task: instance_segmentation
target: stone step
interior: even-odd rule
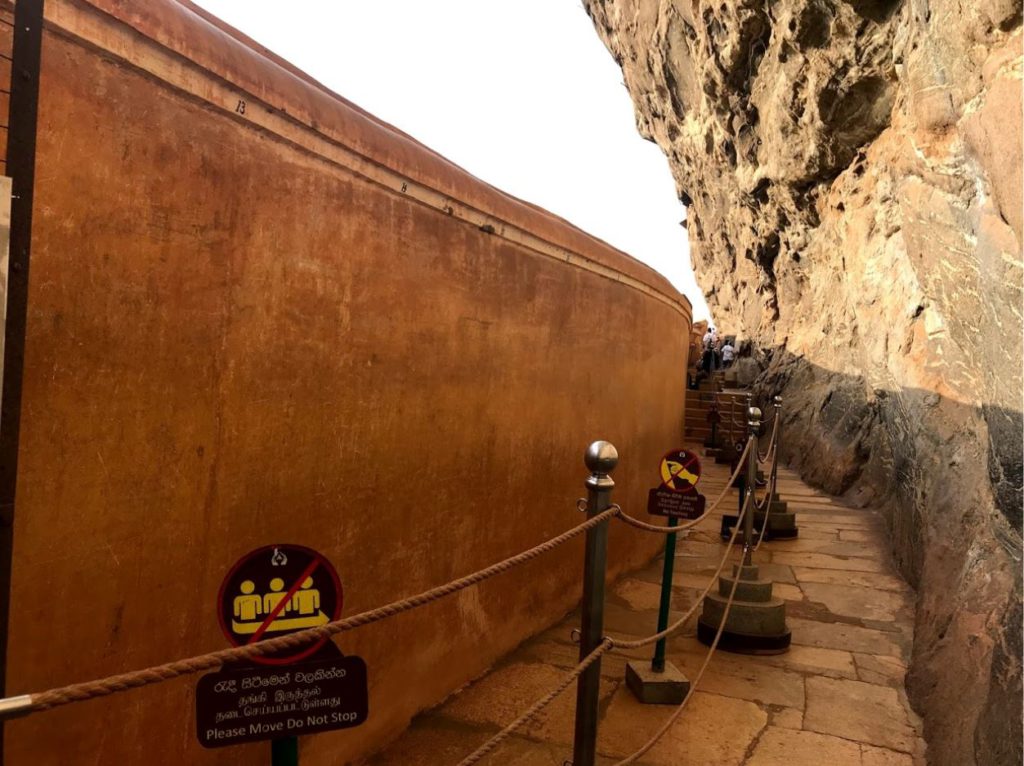
[[[711,409],[712,409],[713,401],[710,397],[706,398],[690,397],[688,396],[686,400],[686,412],[698,412],[705,413]]]

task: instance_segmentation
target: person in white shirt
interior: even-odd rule
[[[726,368],[730,367],[734,359],[735,354],[735,350],[731,343],[727,340],[721,350],[722,358],[725,369]]]
[[[702,345],[706,348],[713,344],[713,343],[716,338],[716,333],[714,328],[709,328],[703,337]]]

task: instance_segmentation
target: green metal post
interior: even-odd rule
[[[285,737],[272,740],[271,749],[271,766],[298,766],[299,762],[298,753],[298,737]]]
[[[657,629],[659,633],[667,628],[669,619],[676,541],[676,533],[666,535],[663,569],[663,576]],[[656,644],[651,666],[652,670],[656,672],[664,672],[665,666],[666,638],[662,638]],[[668,517],[667,527],[674,527],[678,526],[678,520],[673,517]]]

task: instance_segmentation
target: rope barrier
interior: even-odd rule
[[[683,700],[662,726],[658,730],[642,747],[624,759],[616,762],[612,766],[627,766],[634,763],[653,748],[680,716],[695,693],[716,650],[725,628],[729,613],[733,604],[740,577],[733,577],[733,584],[723,612],[721,620],[709,650],[691,686]],[[767,524],[767,515],[759,535],[759,539],[763,539]],[[740,515],[741,521],[747,508]]]
[[[460,762],[457,766],[471,766],[478,762],[495,749],[518,729],[532,718],[538,714],[563,692],[598,659],[612,648],[612,641],[606,637],[594,650],[568,673],[551,692],[538,700],[525,712]]]
[[[153,684],[220,666],[229,662],[263,656],[298,647],[420,607],[500,574],[541,555],[614,517],[636,528],[664,534],[673,534],[693,528],[708,518],[724,498],[742,471],[752,460],[773,465],[765,497],[758,501],[755,487],[749,488],[750,495],[740,512],[722,557],[708,585],[684,614],[665,629],[644,638],[628,640],[605,636],[601,643],[564,676],[555,687],[499,732],[461,761],[458,766],[473,766],[489,754],[514,732],[542,711],[605,654],[614,649],[635,649],[658,642],[677,632],[688,622],[719,579],[733,551],[741,524],[750,512],[767,508],[777,485],[777,443],[779,413],[773,421],[772,434],[764,455],[758,450],[751,456],[752,439],[748,439],[734,470],[722,490],[701,516],[676,527],[657,526],[635,519],[616,505],[549,540],[461,578],[359,614],[287,635],[208,653],[135,671],[0,700],[0,719],[25,715]],[[678,707],[647,743],[614,766],[628,766],[649,751],[678,719],[696,690],[720,642],[740,579],[733,577],[732,587],[711,646],[688,693]],[[768,525],[766,514],[756,543],[743,551],[750,556],[760,548]]]
[[[698,597],[690,608],[683,616],[660,632],[644,638],[630,641],[612,638],[614,648],[630,649],[639,648],[656,642],[671,635],[681,628],[692,615],[713,587],[716,579],[720,576],[731,553],[737,537],[743,519],[746,512],[746,507],[740,514],[737,522],[734,526],[724,554],[718,566],[707,587]]]
[[[563,692],[594,662],[604,654],[613,649],[633,649],[652,644],[678,631],[690,618],[714,585],[729,558],[736,540],[739,524],[734,529],[721,561],[708,586],[697,598],[693,606],[679,619],[664,630],[642,639],[628,641],[606,636],[600,645],[569,672],[553,690],[538,700],[525,712],[460,762],[457,766],[470,766],[478,762],[532,718],[538,714]]]
[[[778,423],[780,415],[777,411],[772,423],[772,431],[770,439],[765,451],[764,456],[762,456],[760,450],[758,450],[758,462],[761,464],[765,464],[769,459],[776,445],[778,430]]]
[[[745,468],[745,462],[749,454],[750,446],[749,439],[746,446],[737,462],[736,468],[723,489],[701,516],[673,527],[651,524],[642,521],[628,514],[620,508],[617,517],[626,524],[642,530],[664,534],[671,534],[690,529],[698,525],[708,518],[728,492],[741,471]]]
[[[578,664],[547,694],[539,699],[517,718],[460,762],[457,766],[473,766],[489,754],[518,729],[542,711],[571,685],[594,662],[610,650],[619,649],[635,649],[655,643],[674,634],[686,624],[715,585],[731,555],[746,514],[753,508],[760,509],[756,501],[756,489],[750,488],[751,497],[740,512],[723,555],[708,584],[682,616],[662,631],[640,639],[628,640],[606,636],[598,647]],[[718,646],[734,601],[740,578],[733,577],[732,586],[714,639],[693,683],[683,701],[649,741],[638,750],[623,760],[616,762],[613,766],[628,766],[648,752],[678,719],[696,690]],[[722,491],[705,514],[686,525],[672,528],[650,525],[633,518],[616,505],[610,507],[622,521],[642,529],[665,533],[677,532],[699,524],[721,501],[745,464],[751,445],[749,439],[735,470]],[[767,513],[751,550],[752,554],[757,552],[764,539],[768,523]],[[776,480],[776,474],[774,470],[762,503],[770,502]],[[766,459],[777,460],[774,429]]]
[[[762,511],[769,507],[776,489],[777,479],[777,473],[773,470],[771,473],[764,497],[759,501],[756,500],[756,489],[755,492],[755,503],[757,510]],[[773,461],[778,458],[773,449],[772,457]]]
[[[414,609],[481,582],[540,556],[616,515],[618,510],[611,508],[541,544],[466,576],[420,593],[359,614],[287,635],[209,653],[143,669],[86,682],[78,683],[0,701],[0,717],[26,715],[68,704],[110,695],[122,691],[154,684],[217,667],[228,662],[262,656],[304,645]]]

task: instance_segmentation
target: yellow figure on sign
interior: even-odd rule
[[[676,482],[678,481],[683,482],[687,482],[692,486],[697,483],[698,477],[694,474],[688,471],[681,463],[669,460],[663,460],[661,466],[661,474],[663,482],[667,487],[674,489],[682,489]]]
[[[233,611],[234,617],[244,621],[251,621],[256,619],[262,612],[262,605],[263,599],[258,595],[254,594],[255,584],[250,580],[246,580],[241,583],[240,588],[242,595],[235,597],[233,604]]]
[[[301,589],[294,594],[288,606],[287,611],[298,612],[299,615],[316,615],[320,607],[320,593],[318,589],[312,588],[313,582],[312,577],[307,577],[301,586]]]
[[[284,597],[286,595],[281,592],[284,588],[284,581],[280,578],[273,578],[270,582],[270,586],[271,592],[266,593],[263,598],[263,605],[264,613],[269,614],[274,610]],[[286,605],[281,613],[288,612],[288,605]]]
[[[314,583],[312,576],[308,576],[265,629],[265,633],[271,633],[295,630],[318,626],[329,622],[330,617],[321,610],[321,594],[319,589],[313,587]],[[261,628],[260,615],[269,616],[286,596],[284,579],[274,577],[269,584],[270,590],[262,596],[254,594],[255,587],[253,581],[245,580],[240,587],[243,595],[236,597],[233,604],[234,612],[232,631],[239,635],[252,635]]]

